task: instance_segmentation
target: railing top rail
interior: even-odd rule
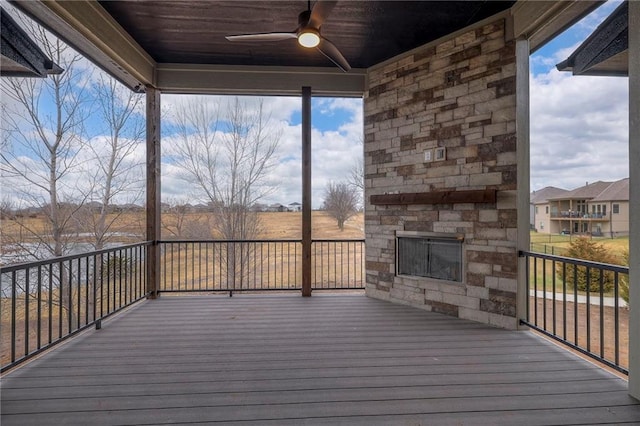
[[[189,240],[182,239],[178,240],[159,240],[158,243],[163,244],[181,244],[204,243],[300,243],[303,241],[300,239],[243,239],[245,240],[237,239],[233,240],[223,239],[209,239],[195,240],[191,239]]]
[[[604,269],[619,273],[628,274],[629,272],[629,268],[624,266],[590,261],[561,256],[525,251],[519,251],[519,257],[531,257],[573,264],[580,266],[590,267]]]
[[[359,239],[355,238],[357,239],[312,239],[312,242],[360,242],[364,243],[365,241],[365,239]]]
[[[77,254],[51,258],[37,261],[25,262],[4,266],[0,266],[0,273],[7,273],[23,269],[36,267],[44,265],[69,261],[89,256],[93,256],[116,251],[132,248],[151,245],[152,241],[145,241],[143,242],[133,243],[105,249]]]
[[[213,239],[191,240],[179,239],[181,240],[159,240],[159,244],[180,244],[203,243],[301,243],[302,239],[238,239],[234,240],[222,239]],[[365,239],[312,239],[312,242],[365,242]]]

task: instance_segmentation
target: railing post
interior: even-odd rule
[[[160,91],[147,85],[146,92],[146,173],[147,177],[146,196],[146,239],[152,243],[148,248],[146,262],[146,289],[149,298],[153,299],[158,296],[160,273],[160,247],[158,243],[160,239],[160,216],[161,212],[160,205],[161,201],[160,172],[161,162],[160,139]]]
[[[311,268],[312,264],[311,259],[312,240],[311,211],[311,87],[302,87],[302,195],[302,297],[311,297]]]
[[[634,1],[629,1],[628,28],[629,106],[629,168],[630,174],[629,195],[630,207],[629,272],[630,309],[629,316],[629,394],[640,401],[640,258],[640,171],[637,166],[640,159],[640,32],[640,2]]]

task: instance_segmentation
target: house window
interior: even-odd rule
[[[463,237],[457,235],[402,232],[398,232],[396,240],[396,261],[397,275],[424,277],[458,282],[462,282],[462,249]]]
[[[602,205],[602,215],[605,216],[606,216],[607,211],[606,206],[607,205]]]
[[[546,206],[545,209],[546,214],[549,214],[549,206]]]
[[[538,206],[536,206],[535,209],[535,214],[538,214]]]
[[[615,214],[619,214],[620,207],[619,209],[619,204],[613,204],[612,207],[612,213]]]

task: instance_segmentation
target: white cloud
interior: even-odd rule
[[[326,184],[331,181],[345,180],[357,159],[362,157],[362,101],[358,99],[327,98],[315,103],[314,114],[321,114],[335,117],[336,129],[323,131],[316,128],[312,129],[312,206],[318,209],[322,204],[322,198]],[[277,97],[263,98],[264,109],[270,113],[275,126],[279,126],[282,130],[277,157],[277,163],[266,179],[266,184],[277,188],[262,202],[287,204],[302,201],[301,190],[301,146],[302,130],[300,124],[292,124],[292,115],[301,113],[301,98]],[[181,171],[170,163],[170,159],[163,155],[162,174],[162,199],[171,199],[194,203],[200,201],[192,199],[193,195],[184,191],[185,183],[180,177]],[[198,97],[167,96],[170,101],[162,103],[175,110],[177,102],[188,102]],[[163,152],[170,152],[170,146],[175,143],[169,133],[162,138]],[[211,102],[224,102],[229,98],[208,97]],[[257,103],[257,98],[245,98],[244,101]],[[166,117],[171,123],[173,118]]]
[[[628,176],[628,79],[619,77],[603,77],[573,76],[569,73],[552,70],[546,74],[541,74],[531,78],[531,189],[539,189],[549,185],[570,189],[599,180],[617,180]]]

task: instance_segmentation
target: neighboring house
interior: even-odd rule
[[[550,215],[548,203],[547,199],[561,195],[569,191],[563,189],[549,186],[539,190],[533,191],[530,195],[530,223],[531,229],[534,229],[540,232],[547,232],[550,228]]]
[[[271,212],[284,212],[289,211],[287,207],[279,203],[275,203],[268,206],[266,211]]]
[[[291,203],[288,206],[289,211],[296,212],[300,212],[302,208],[302,207],[301,203],[295,202]]]
[[[623,236],[629,234],[629,179],[625,178],[615,182],[607,182],[599,181],[568,191],[561,190],[557,193],[549,192],[549,195],[532,196],[531,204],[534,208],[534,220],[536,231],[543,233],[589,234],[599,236]]]
[[[268,211],[268,204],[256,203],[251,206],[250,210],[254,212],[261,212]]]

